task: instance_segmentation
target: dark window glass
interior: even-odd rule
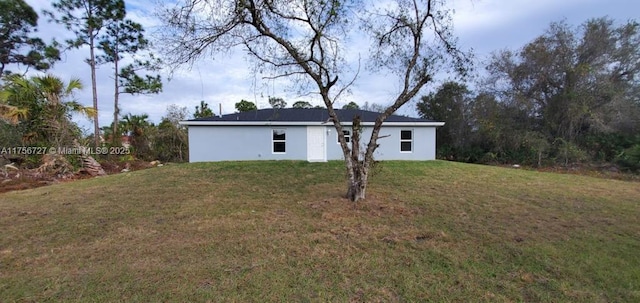
[[[412,131],[408,130],[402,130],[401,133],[401,140],[412,140]]]
[[[346,143],[350,143],[351,131],[349,130],[343,130],[343,135],[344,133]],[[336,140],[338,140],[337,142],[339,143],[339,139]]]
[[[285,130],[275,130],[274,128],[273,133],[273,140],[286,140],[286,134]]]
[[[272,131],[272,135],[273,153],[285,153],[286,151],[286,131],[283,129],[273,129]]]
[[[412,142],[408,141],[410,142],[401,142],[401,151],[412,151]]]
[[[273,145],[273,152],[276,153],[285,153],[286,151],[286,146],[285,142],[274,142]]]
[[[400,143],[401,144],[400,149],[401,152],[411,152],[412,150],[412,131],[410,130],[401,130],[401,134]]]

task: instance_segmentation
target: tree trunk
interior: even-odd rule
[[[115,68],[114,77],[114,117],[112,129],[112,142],[113,146],[118,146],[120,142],[120,136],[118,132],[118,128],[119,106],[118,104],[119,100],[119,60],[118,56],[119,56],[118,48],[116,42],[114,61],[114,70]]]
[[[360,117],[356,115],[353,120],[351,141],[352,145],[350,157],[346,158],[348,173],[348,183],[347,198],[356,203],[358,200],[365,199],[366,195],[366,189],[368,178],[368,163],[364,160],[360,160],[360,136],[361,132]]]
[[[368,180],[368,168],[366,168],[363,161],[359,161],[351,164],[349,175],[349,181],[347,194],[347,198],[352,201],[355,202],[366,198],[366,188]]]
[[[93,107],[95,111],[94,124],[94,148],[100,146],[100,133],[98,117],[99,116],[98,111],[97,83],[96,78],[96,71],[95,50],[95,46],[94,41],[95,37],[93,35],[94,30],[90,27],[87,32],[89,33],[89,46],[90,54],[89,63],[91,72],[92,92]]]
[[[539,152],[538,150],[538,162],[537,160],[538,167],[541,167],[542,153],[541,149]]]

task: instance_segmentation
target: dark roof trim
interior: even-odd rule
[[[179,124],[186,125],[292,125],[322,125],[330,122],[327,110],[320,108],[309,109],[288,108],[284,109],[267,109],[216,116],[183,121]],[[363,125],[373,124],[380,113],[371,111],[344,109],[335,109],[336,113],[342,124],[350,125],[355,115],[359,115]],[[406,125],[441,126],[445,123],[418,118],[414,118],[396,115],[391,115],[385,121],[385,125],[397,124]]]

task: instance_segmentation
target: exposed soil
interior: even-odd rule
[[[71,175],[62,175],[50,174],[46,175],[38,172],[37,169],[31,169],[21,168],[17,169],[4,167],[0,172],[0,193],[11,191],[29,189],[64,182],[68,182],[82,179],[93,178],[81,169]],[[103,161],[99,162],[108,175],[120,173],[124,171],[134,171],[149,168],[158,164],[156,163],[139,160],[125,161],[127,162]]]

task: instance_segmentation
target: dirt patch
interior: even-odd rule
[[[150,168],[156,166],[149,162],[140,160],[132,160],[130,161],[100,161],[100,163],[103,168],[108,175],[129,171],[133,171]]]
[[[5,179],[1,182],[0,187],[0,193],[8,192],[9,191],[22,190],[40,187],[45,186],[51,184],[51,182],[38,180],[33,180],[29,178],[19,178],[17,179]]]
[[[370,193],[364,201],[354,203],[343,197],[337,198],[324,199],[317,201],[306,202],[310,208],[315,210],[321,212],[323,218],[328,219],[338,219],[346,217],[350,218],[355,217],[359,218],[368,216],[373,218],[382,217],[391,217],[395,218],[402,217],[412,217],[421,212],[418,208],[409,206],[396,198],[381,194]]]
[[[84,179],[92,178],[92,176],[80,169],[74,173],[68,174],[59,174],[54,170],[47,172],[43,170],[23,168],[14,168],[15,164],[11,168],[5,167],[0,172],[0,193],[18,190],[22,190],[35,188],[63,182],[67,182]],[[108,175],[131,171],[139,170],[154,167],[150,162],[140,160],[122,161],[121,162],[113,161],[101,161],[100,164]]]

